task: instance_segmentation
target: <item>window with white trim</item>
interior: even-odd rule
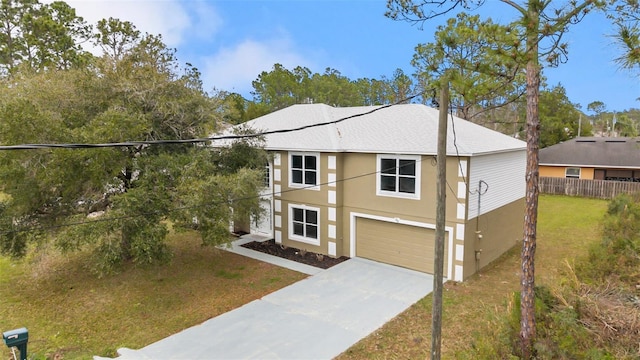
[[[581,170],[581,168],[575,167],[567,167],[565,170],[565,177],[568,178],[580,178]]]
[[[408,155],[377,155],[377,195],[409,198],[416,199],[420,199],[420,157]]]
[[[319,171],[319,154],[315,153],[290,153],[289,161],[290,169],[289,186],[310,187],[313,189],[318,189]]]
[[[293,240],[299,241],[316,245],[320,245],[319,222],[320,213],[319,208],[310,207],[303,205],[289,205],[289,238]]]
[[[266,162],[264,167],[263,170],[263,186],[266,188],[270,188],[271,186],[271,167],[269,163],[270,162]]]

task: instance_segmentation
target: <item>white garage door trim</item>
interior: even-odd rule
[[[350,212],[350,257],[356,257],[356,220],[358,217],[363,218],[388,222],[418,227],[435,230],[436,225],[422,222],[418,222],[399,218],[398,217],[394,218],[355,212]],[[454,250],[453,249],[453,228],[445,225],[445,231],[448,235],[448,265],[445,273],[447,279],[453,279],[452,275]]]

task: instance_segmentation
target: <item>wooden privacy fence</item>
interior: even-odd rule
[[[540,193],[549,194],[577,196],[606,199],[610,199],[622,193],[631,193],[640,192],[640,183],[636,182],[627,182],[603,180],[590,180],[571,178],[540,177],[539,182],[539,187]]]

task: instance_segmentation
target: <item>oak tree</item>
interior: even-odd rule
[[[100,273],[109,272],[126,262],[144,264],[167,260],[169,255],[165,240],[168,233],[167,221],[172,220],[176,228],[189,228],[195,218],[204,244],[228,243],[229,222],[235,217],[259,213],[258,192],[265,158],[261,150],[247,146],[232,146],[224,159],[234,159],[233,167],[221,166],[221,161],[214,161],[217,152],[202,144],[186,144],[158,145],[135,144],[123,146],[83,149],[71,147],[50,149],[0,151],[1,191],[6,195],[0,207],[0,223],[6,225],[0,232],[0,250],[7,255],[23,256],[30,245],[52,241],[63,251],[86,249],[94,252],[93,268]],[[95,37],[109,49],[103,56],[92,59],[86,68],[60,69],[44,69],[38,72],[19,72],[4,80],[0,90],[0,145],[111,143],[154,140],[186,140],[210,135],[223,115],[222,99],[210,96],[203,91],[199,71],[191,66],[178,63],[174,50],[166,47],[159,36],[139,33],[131,23],[110,19]]]

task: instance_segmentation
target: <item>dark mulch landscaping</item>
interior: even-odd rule
[[[258,251],[283,258],[305,264],[324,269],[327,269],[344,261],[350,258],[344,256],[337,258],[333,258],[326,255],[319,254],[290,247],[287,247],[276,244],[274,240],[269,240],[262,242],[251,242],[241,245],[243,247]]]

